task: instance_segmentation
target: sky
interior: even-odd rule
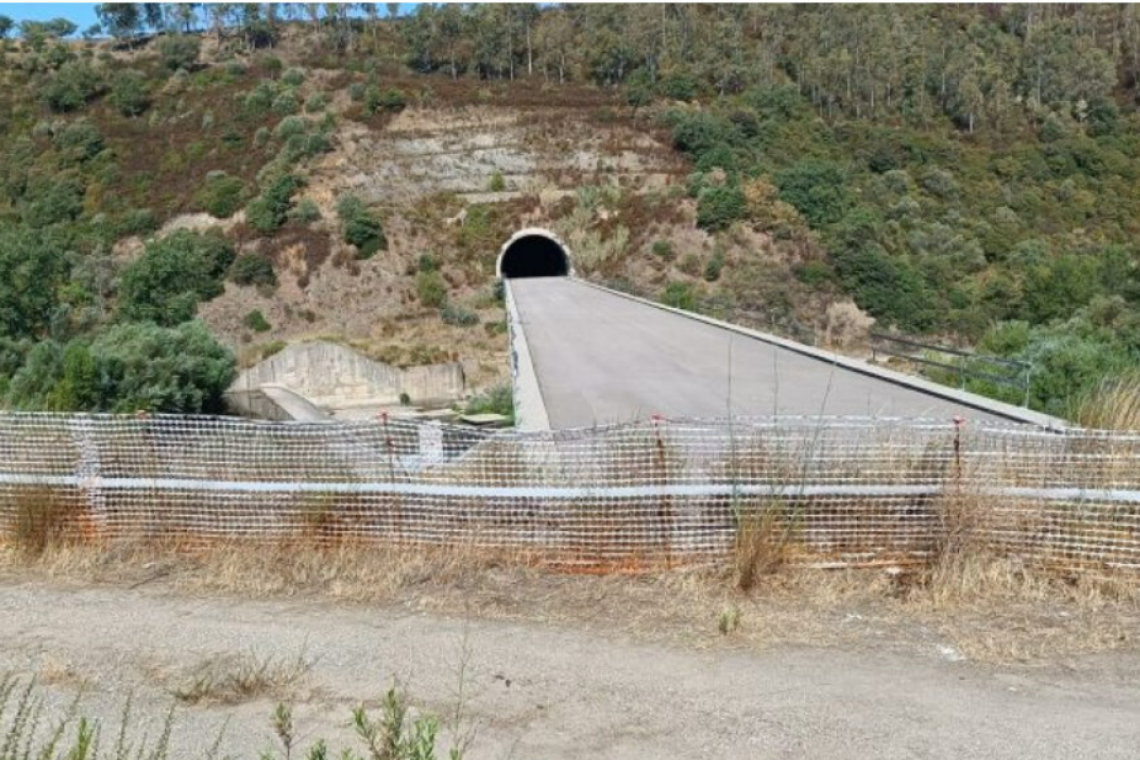
[[[26,20],[45,21],[60,17],[68,19],[77,25],[80,32],[99,22],[95,12],[96,3],[12,3],[0,1],[0,15],[6,15],[17,22]],[[407,13],[414,4],[401,4],[401,14]]]
[[[0,2],[0,15],[6,15],[17,22],[26,20],[45,21],[61,17],[69,20],[76,24],[81,31],[99,22],[94,11],[96,3],[14,3]]]

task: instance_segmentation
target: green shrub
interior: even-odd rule
[[[731,133],[729,127],[711,114],[704,111],[693,112],[674,110],[665,115],[666,124],[671,128],[671,137],[675,147],[695,157],[699,157],[713,147],[728,140]]]
[[[275,56],[270,55],[266,55],[259,58],[258,63],[264,71],[272,76],[279,74],[284,68],[281,60]]]
[[[8,387],[6,403],[10,408],[17,410],[49,410],[49,399],[53,390],[63,376],[63,348],[57,341],[45,340],[35,344],[28,353],[23,365],[13,374]]]
[[[287,221],[292,196],[300,186],[299,180],[290,174],[284,173],[269,178],[268,183],[260,195],[246,206],[246,220],[249,225],[262,234],[270,234]]]
[[[308,132],[309,124],[303,117],[295,115],[290,115],[282,119],[274,129],[273,136],[278,140],[285,141],[292,137],[300,135],[304,135]]]
[[[305,79],[304,74],[300,69],[292,68],[285,71],[279,80],[284,84],[290,87],[298,87],[304,83]]]
[[[337,213],[343,224],[343,240],[357,248],[357,258],[364,259],[371,258],[377,251],[387,250],[388,244],[381,222],[364,205],[360,199],[352,195],[346,195],[337,200]]]
[[[496,170],[491,174],[488,185],[489,192],[503,192],[506,188],[505,180],[501,172]]]
[[[700,90],[700,82],[688,72],[675,72],[661,79],[658,85],[657,90],[661,95],[672,100],[691,101],[696,98]]]
[[[464,413],[470,415],[490,413],[503,415],[509,419],[513,419],[514,413],[513,390],[509,384],[503,384],[492,387],[468,400],[464,408]]]
[[[716,231],[726,229],[733,222],[744,217],[747,211],[747,203],[744,195],[738,187],[732,186],[720,186],[703,189],[698,199],[697,218],[697,226],[710,231]]]
[[[317,92],[309,96],[305,102],[304,109],[306,113],[317,113],[322,111],[328,106],[330,99],[326,93],[322,92]]]
[[[95,156],[103,150],[104,144],[103,135],[95,125],[85,119],[81,119],[67,124],[55,134],[52,141],[53,147],[72,160],[79,161],[84,161]]]
[[[52,341],[44,341],[34,347],[10,384],[7,402],[14,408],[32,410],[133,412],[140,409],[155,412],[184,413],[220,412],[224,410],[223,395],[235,375],[235,362],[231,353],[217,342],[199,322],[188,322],[171,329],[144,323],[130,323],[115,326],[97,335],[92,343],[78,338],[63,347]]]
[[[636,110],[651,105],[654,99],[654,94],[648,70],[640,67],[626,79],[625,86],[626,103]]]
[[[671,242],[667,240],[657,240],[652,245],[651,250],[654,255],[665,261],[672,261],[675,257],[675,252]]]
[[[438,271],[418,272],[415,281],[416,293],[420,302],[424,307],[437,309],[442,308],[447,301],[448,291],[446,282]]]
[[[777,173],[775,179],[782,199],[797,209],[814,228],[839,221],[851,205],[846,189],[847,177],[842,168],[834,164],[815,160],[806,160],[799,162]]]
[[[402,110],[406,104],[405,97],[399,89],[389,88],[382,91],[374,86],[369,86],[364,92],[364,105],[369,114],[373,114],[380,110],[393,112]]]
[[[709,282],[716,282],[720,277],[724,262],[724,258],[723,251],[717,250],[707,263],[703,273],[704,279]]]
[[[150,321],[163,326],[173,326],[193,318],[198,302],[222,294],[224,275],[236,256],[227,241],[217,235],[203,235],[183,230],[147,245],[142,256],[124,269],[120,283],[120,312],[129,320]]]
[[[264,114],[270,111],[273,104],[275,95],[275,89],[271,82],[262,81],[246,94],[242,102],[246,110],[256,115]]]
[[[463,307],[447,303],[441,308],[440,313],[442,321],[447,324],[454,326],[469,327],[479,324],[479,316],[474,312]]]
[[[253,310],[245,315],[242,320],[243,326],[258,333],[268,332],[272,327],[265,318],[260,310]]]
[[[87,64],[75,61],[66,64],[41,87],[41,97],[52,111],[63,113],[78,110],[100,93],[103,87],[102,80],[98,73]]]
[[[425,253],[419,256],[417,262],[417,271],[423,273],[435,271],[438,267],[434,259],[431,255]]]
[[[179,35],[163,36],[157,44],[157,51],[164,66],[171,71],[192,69],[198,61],[200,50],[200,40],[196,37]]]
[[[257,286],[274,287],[278,283],[272,263],[266,256],[258,253],[248,252],[237,256],[229,268],[229,278],[236,284],[243,286],[253,285]]]
[[[682,282],[671,282],[666,285],[660,300],[665,304],[672,307],[692,311],[695,305],[695,294],[693,288],[690,284]]]
[[[317,204],[311,199],[305,198],[297,202],[290,215],[293,220],[301,224],[310,224],[321,219],[321,213]]]
[[[272,102],[271,110],[278,115],[285,116],[295,114],[300,110],[300,104],[295,94],[289,90],[276,96]]]
[[[114,232],[115,236],[139,235],[146,235],[158,229],[159,225],[157,217],[152,210],[145,209],[132,209],[125,212],[116,219],[114,225]]]
[[[81,177],[71,172],[61,172],[29,186],[28,193],[31,202],[24,208],[23,219],[29,227],[40,228],[77,219],[83,211],[83,199],[86,189],[85,185]]]
[[[363,83],[355,82],[348,85],[347,92],[349,97],[352,102],[361,102],[364,100],[366,92],[366,88]]]
[[[150,106],[150,99],[144,75],[139,72],[131,70],[125,70],[117,73],[112,80],[110,91],[110,102],[123,116],[135,117],[143,113]]]
[[[238,178],[221,173],[220,176],[211,174],[206,177],[205,183],[195,196],[195,201],[198,207],[212,216],[220,219],[230,217],[240,209],[247,196],[247,189],[244,183]]]
[[[907,330],[923,331],[933,327],[935,315],[933,296],[921,274],[907,258],[890,255],[876,240],[875,219],[866,211],[856,211],[849,215],[834,229],[830,239],[831,258],[838,278],[860,307],[878,319],[895,323]]]

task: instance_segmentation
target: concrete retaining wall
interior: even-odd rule
[[[249,392],[268,385],[282,386],[320,407],[337,408],[371,404],[397,404],[404,393],[415,403],[449,402],[462,397],[464,390],[464,378],[461,364],[455,363],[415,367],[404,370],[371,360],[346,347],[322,341],[291,346],[241,373],[230,389],[231,393]]]

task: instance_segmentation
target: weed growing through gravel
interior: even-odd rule
[[[128,760],[167,760],[176,726],[174,706],[168,711],[157,736],[151,742],[132,712],[132,700],[128,697],[117,726],[106,726],[79,713],[79,697],[61,711],[50,709],[34,680],[23,681],[10,675],[0,675],[0,759],[5,760]],[[401,687],[393,686],[383,695],[378,715],[372,715],[362,707],[353,708],[348,722],[363,749],[348,747],[334,752],[324,739],[315,740],[303,754],[299,754],[291,706],[280,702],[269,719],[280,746],[277,750],[262,753],[258,760],[291,760],[296,756],[309,760],[324,760],[335,757],[345,760],[436,760],[440,720],[433,715],[414,712],[408,695]],[[225,734],[224,726],[209,745],[202,744],[201,757],[208,760],[218,759]],[[463,760],[468,744],[458,741],[447,752],[447,760]],[[257,661],[255,670],[265,670],[264,661]]]
[[[239,656],[210,659],[198,667],[186,683],[171,690],[171,694],[181,702],[192,705],[203,703],[237,704],[267,696],[281,698],[288,694],[310,671],[312,664],[303,651],[295,657],[287,658],[261,657],[254,651]]]

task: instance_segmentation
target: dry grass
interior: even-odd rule
[[[748,591],[741,590],[740,569],[732,563],[635,575],[571,575],[529,565],[524,559],[460,549],[431,550],[370,545],[313,546],[297,544],[188,547],[155,545],[59,546],[36,556],[0,550],[0,570],[23,577],[34,575],[81,583],[100,582],[180,593],[232,595],[249,598],[307,597],[357,604],[399,605],[421,611],[572,626],[686,646],[762,648],[781,645],[890,649],[938,656],[943,646],[973,660],[995,662],[1036,661],[1084,653],[1137,648],[1140,619],[1140,590],[1128,581],[1076,579],[1046,573],[973,550],[946,551],[933,567],[907,571],[804,569],[776,562],[778,544],[761,524],[746,554],[756,558]],[[287,663],[257,665],[256,660],[227,666],[197,686],[194,673],[176,685],[189,699],[229,699],[290,686]]]
[[[310,671],[312,664],[302,651],[296,657],[286,658],[263,657],[252,651],[239,655],[228,655],[210,658],[201,663],[182,679],[181,683],[170,689],[171,694],[181,702],[193,705],[209,703],[231,705],[266,698],[279,701],[293,699],[294,690]]]
[[[739,590],[747,592],[753,589],[762,576],[777,572],[789,559],[791,526],[783,518],[782,505],[778,502],[764,504],[759,510],[737,515],[737,526],[732,555],[735,585]]]
[[[1095,429],[1135,431],[1140,430],[1140,372],[1132,372],[1121,376],[1105,379],[1076,406],[1075,418],[1078,423],[1086,427]]]
[[[54,547],[70,544],[78,540],[81,534],[83,510],[74,500],[68,498],[58,489],[46,486],[26,486],[9,496],[14,508],[10,525],[6,531],[15,550],[28,556],[39,556]]]

